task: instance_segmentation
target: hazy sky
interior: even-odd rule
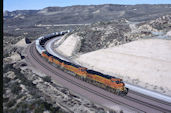
[[[92,5],[105,4],[171,4],[171,0],[3,0],[4,4],[3,2],[4,10],[14,11],[12,10],[20,10],[27,9],[25,10],[32,9],[40,9],[50,6],[62,6],[60,7],[64,6],[79,5],[89,5],[94,4]]]

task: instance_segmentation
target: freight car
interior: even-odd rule
[[[52,55],[45,50],[43,44],[48,40],[56,36],[57,34],[56,32],[55,34],[51,34],[44,37],[42,37],[38,38],[38,42],[36,39],[36,48],[40,55],[46,59],[50,62],[58,66],[65,71],[66,71],[78,78],[84,81],[88,82],[105,89],[115,94],[123,96],[127,94],[128,92],[128,88],[126,88],[122,80],[123,79],[118,78],[108,75],[92,70],[86,68],[79,65],[74,64],[70,62],[63,60],[57,57]],[[59,34],[58,32],[58,36],[66,33],[68,32],[60,32]]]
[[[41,54],[39,55],[42,55],[42,52],[47,51],[40,45],[36,45],[36,47],[37,51]]]

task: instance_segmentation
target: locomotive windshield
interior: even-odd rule
[[[120,81],[116,81],[112,80],[112,82],[116,82],[117,84],[122,83]]]
[[[86,68],[81,68],[81,71],[86,71]]]
[[[117,84],[121,83],[119,82],[121,81],[116,81]]]

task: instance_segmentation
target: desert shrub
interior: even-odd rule
[[[120,113],[123,113],[123,110],[121,110]]]
[[[3,58],[11,56],[11,54],[17,51],[17,47],[11,46],[7,47],[6,46],[3,50]]]
[[[4,108],[3,113],[15,113],[17,111],[14,109],[5,109]],[[21,112],[20,111],[20,113],[21,113]]]
[[[10,100],[7,104],[8,109],[9,108],[15,105],[16,101],[14,100]]]
[[[9,100],[9,98],[3,98],[3,102],[8,102]]]
[[[18,94],[21,90],[21,88],[18,83],[11,85],[11,92],[15,94]]]
[[[3,73],[5,73],[11,70],[12,66],[12,64],[3,64]]]
[[[10,78],[4,77],[3,78],[3,83],[6,84],[10,82]]]
[[[109,113],[115,113],[117,112],[113,110],[109,110]]]
[[[43,80],[47,82],[51,82],[51,77],[50,76],[46,76],[42,78],[44,79]]]

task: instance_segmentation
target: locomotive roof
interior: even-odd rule
[[[64,63],[68,65],[71,65],[77,68],[80,68],[81,66],[74,64],[70,62],[65,61],[63,60]]]
[[[106,75],[102,73],[92,70],[87,70],[87,72],[91,74],[95,74],[103,77],[109,79],[114,78],[116,78],[109,75]]]
[[[52,55],[53,54],[51,54],[46,51],[44,53],[48,55],[49,56],[53,56],[53,58],[54,58],[60,61],[61,62],[63,62],[68,65],[71,65],[77,68],[80,68],[81,66],[74,64],[70,62],[68,62],[57,57]]]
[[[53,56],[53,58],[60,61],[61,62],[63,62],[63,60],[55,56]]]

